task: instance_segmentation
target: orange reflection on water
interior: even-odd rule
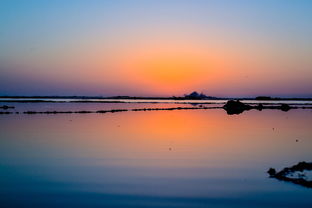
[[[235,116],[229,116],[222,110],[183,110],[179,111],[126,112],[111,114],[107,114],[40,116],[18,116],[12,117],[0,126],[3,133],[2,145],[15,150],[10,152],[18,152],[25,157],[36,157],[43,151],[46,157],[60,156],[86,158],[99,158],[110,164],[119,164],[145,166],[175,166],[179,165],[189,167],[196,165],[220,165],[241,164],[252,162],[270,162],[278,160],[285,161],[292,161],[305,160],[311,156],[310,149],[312,145],[310,125],[312,118],[306,111],[294,110],[286,113],[278,111],[251,111]],[[15,127],[20,131],[14,131]]]

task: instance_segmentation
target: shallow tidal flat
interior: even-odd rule
[[[135,99],[52,99],[45,99],[29,98],[25,99],[17,98],[0,98],[0,110],[0,115],[13,114],[70,114],[111,113],[131,111],[154,111],[189,110],[198,110],[223,109],[230,115],[243,113],[244,111],[255,110],[277,110],[288,111],[292,109],[312,109],[312,100],[273,100],[269,101],[247,100],[238,101],[234,100],[230,101],[226,100],[175,100],[171,99],[167,100]]]
[[[272,167],[280,170],[303,161],[311,162],[312,158],[312,109],[292,109],[286,112],[274,109],[265,109],[261,111],[254,109],[235,115],[228,115],[223,108],[212,109],[214,107],[222,107],[224,102],[209,104],[167,103],[48,103],[2,103],[16,108],[1,111],[15,112],[11,114],[0,115],[0,204],[8,207],[220,207],[312,207],[312,189],[295,184],[274,179],[269,177],[267,170]],[[96,111],[128,108],[128,111],[112,113],[66,114],[23,114],[27,111]],[[199,108],[195,110],[184,109],[180,110],[134,111],[129,109],[168,108],[191,108]],[[303,103],[297,103],[297,107]],[[205,107],[210,109],[199,109]]]

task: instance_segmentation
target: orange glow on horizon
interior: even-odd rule
[[[187,91],[201,84],[209,82],[215,82],[216,74],[220,72],[218,64],[219,61],[217,55],[209,53],[209,50],[198,44],[194,43],[184,44],[179,41],[169,44],[167,40],[157,44],[156,43],[152,44],[143,43],[141,48],[139,47],[132,51],[128,51],[123,55],[122,64],[120,67],[123,71],[123,76],[130,78],[136,83],[139,83],[155,91],[162,93],[173,91]]]
[[[69,115],[73,122],[68,122],[68,115],[62,115],[50,117],[32,117],[31,122],[25,123],[30,117],[26,116],[24,119],[14,118],[2,126],[2,129],[13,131],[16,126],[20,127],[19,142],[23,141],[25,134],[33,138],[32,142],[37,140],[48,149],[56,147],[58,151],[57,155],[64,154],[96,158],[151,158],[159,158],[162,165],[174,165],[166,162],[169,158],[184,158],[205,160],[207,162],[216,160],[221,161],[231,159],[251,157],[256,158],[265,157],[270,158],[278,152],[281,158],[290,150],[294,154],[312,142],[307,140],[294,150],[293,143],[299,132],[292,129],[300,126],[300,135],[304,138],[309,138],[311,117],[302,111],[295,111],[289,115],[291,119],[285,119],[284,112],[276,111],[250,111],[238,116],[227,116],[223,110],[182,110],[180,111],[128,112],[102,115],[96,114],[85,116]],[[146,163],[142,160],[140,165],[151,165],[150,161]],[[42,138],[43,131],[50,137]],[[186,165],[185,161],[182,160],[180,165]],[[272,132],[272,126],[277,130]],[[264,155],[262,149],[267,149]],[[257,131],[262,132],[256,135]],[[62,148],[57,148],[61,144]],[[64,150],[61,154],[59,150]]]

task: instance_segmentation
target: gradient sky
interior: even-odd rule
[[[37,0],[0,0],[0,95],[102,95],[163,96],[180,95],[196,90],[212,96],[250,96],[265,95],[289,97],[312,97],[312,0],[261,0],[257,1],[243,0],[157,0],[101,0]]]

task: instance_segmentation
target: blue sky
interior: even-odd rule
[[[0,95],[19,94],[36,95],[40,94],[67,95],[78,94],[85,95],[113,95],[118,94],[141,95],[178,95],[186,91],[199,90],[216,96],[252,96],[262,94],[269,94],[279,96],[311,96],[312,61],[312,1],[276,0],[249,1],[217,0],[213,1],[195,0],[138,1],[134,0],[113,1],[85,0],[49,1],[45,0],[35,1],[0,0]],[[177,72],[178,63],[180,60],[190,63],[190,67]],[[159,70],[144,62],[161,63]],[[171,64],[168,60],[172,50],[175,54]],[[195,74],[188,81],[184,77],[190,74]],[[199,54],[200,59],[193,58],[194,54]],[[142,69],[138,69],[143,61],[145,65]],[[210,69],[198,69],[194,66]],[[167,74],[161,78],[165,70]],[[132,62],[136,62],[135,66],[131,65]],[[164,57],[158,53],[168,55]],[[148,58],[141,55],[145,53]]]

